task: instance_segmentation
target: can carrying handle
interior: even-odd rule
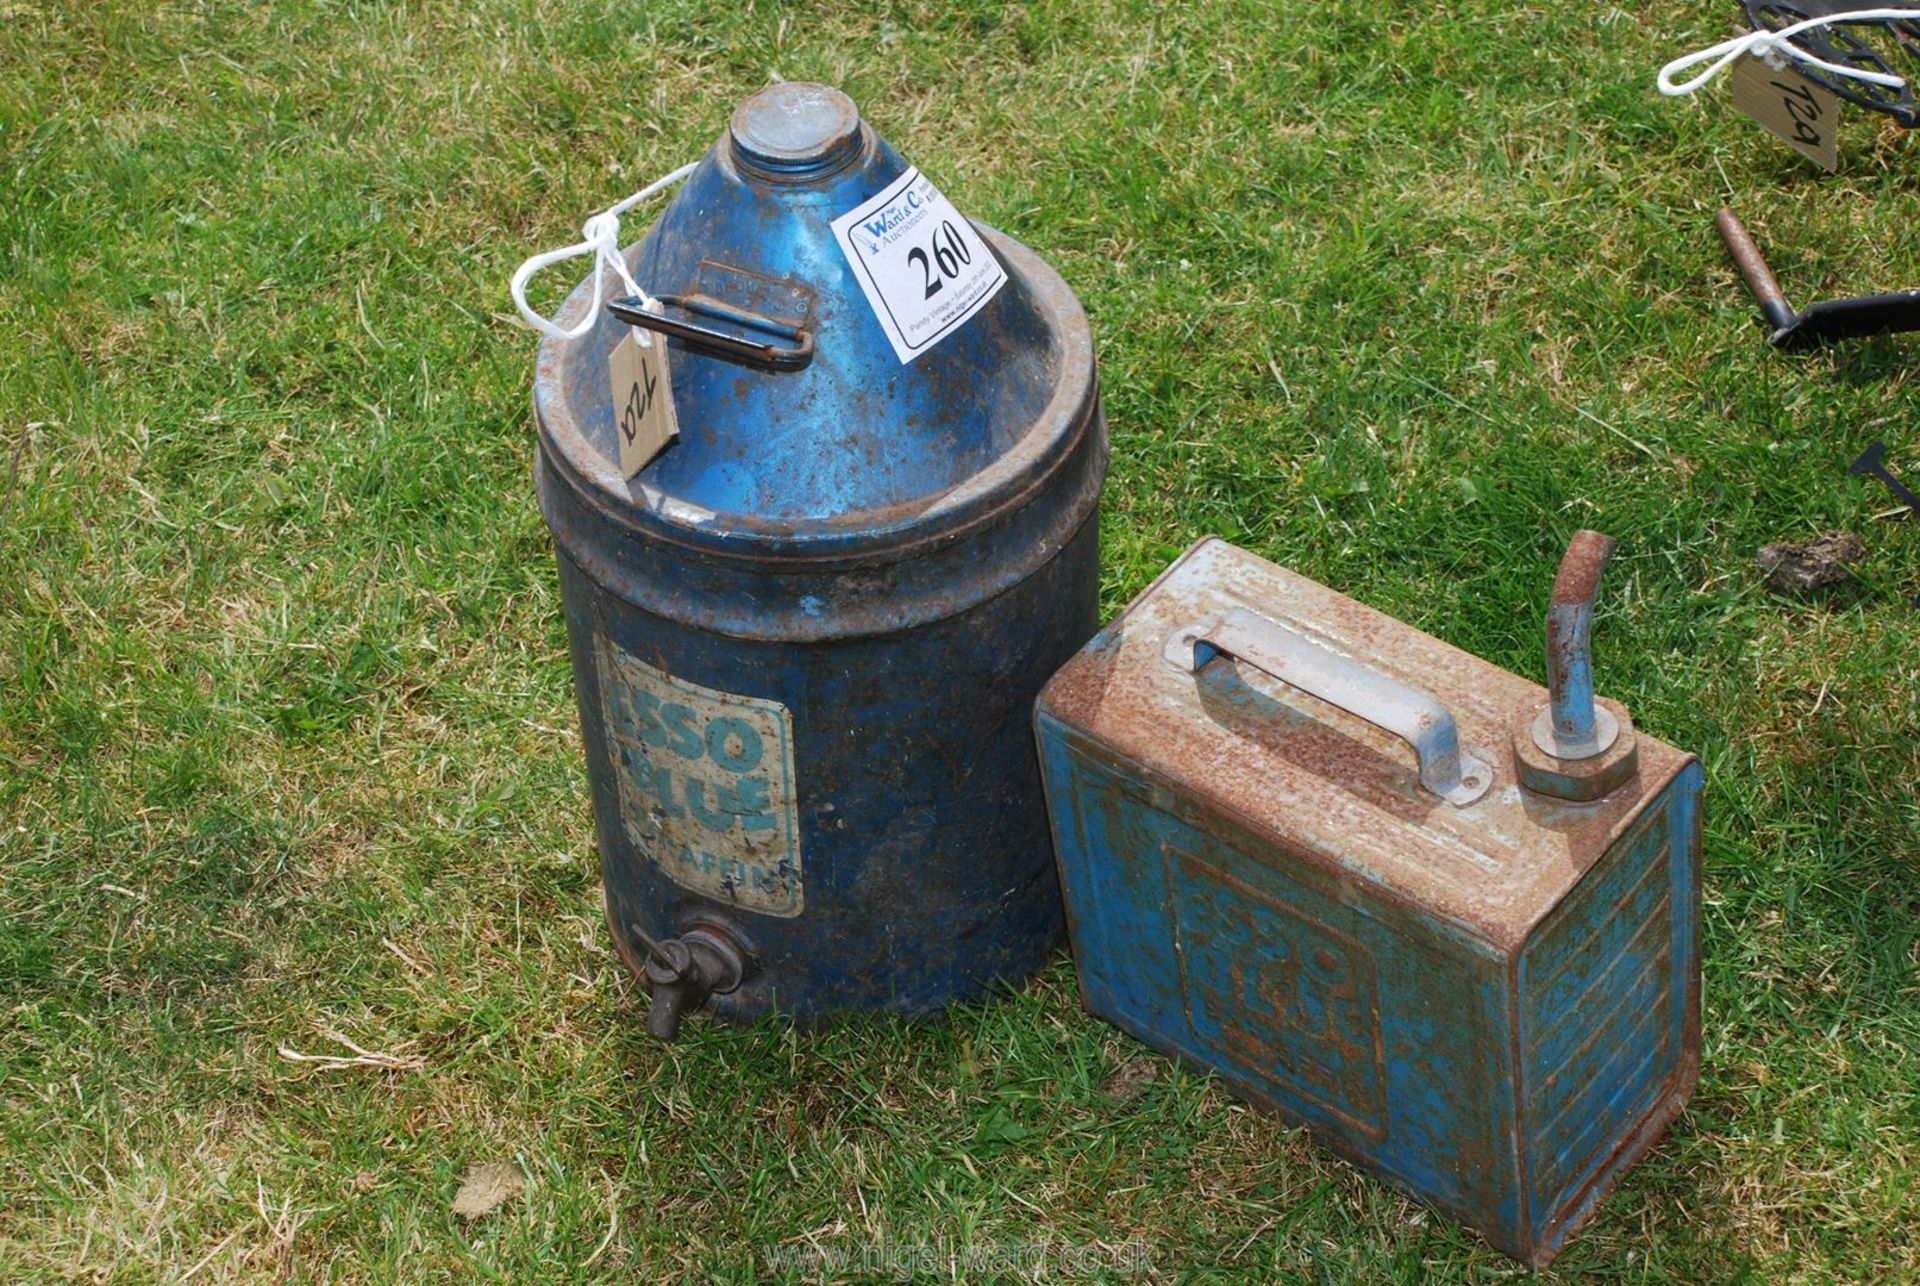
[[[1420,784],[1458,808],[1474,803],[1490,789],[1494,774],[1487,762],[1460,748],[1456,722],[1450,711],[1430,694],[1370,668],[1264,616],[1244,608],[1233,608],[1205,621],[1175,630],[1163,650],[1168,662],[1184,672],[1196,673],[1220,654],[1231,656],[1405,740],[1417,754]]]

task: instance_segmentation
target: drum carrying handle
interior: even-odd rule
[[[1218,655],[1229,655],[1405,740],[1418,756],[1420,784],[1459,808],[1481,799],[1493,783],[1493,770],[1484,760],[1461,749],[1454,715],[1432,695],[1335,651],[1282,624],[1244,608],[1232,608],[1210,619],[1175,630],[1163,650],[1167,662],[1186,673],[1197,673]]]
[[[638,297],[609,300],[606,306],[609,313],[622,322],[680,339],[689,348],[770,370],[789,371],[805,368],[814,357],[814,335],[805,328],[696,294],[683,296],[663,293],[655,297],[660,304],[677,308],[691,315],[719,320],[789,342],[782,344],[766,342],[720,330],[649,309]]]

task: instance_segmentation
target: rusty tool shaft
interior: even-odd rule
[[[1717,228],[1735,264],[1770,324],[1776,332],[1792,327],[1799,316],[1789,303],[1759,248],[1736,215],[1728,208],[1722,207],[1716,218]]]

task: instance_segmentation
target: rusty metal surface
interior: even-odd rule
[[[1169,662],[1184,673],[1197,673],[1219,655],[1226,655],[1403,739],[1415,752],[1421,784],[1458,807],[1477,801],[1491,785],[1490,771],[1480,758],[1460,747],[1455,720],[1445,706],[1425,691],[1355,661],[1249,609],[1234,608],[1218,616],[1175,631],[1163,652]]]
[[[905,167],[904,161],[870,131],[857,158],[819,190],[746,173],[726,138],[712,149],[646,238],[626,252],[632,274],[653,293],[693,294],[717,277],[762,280],[762,294],[811,294],[815,351],[806,368],[766,381],[722,358],[668,345],[681,439],[630,481],[620,476],[606,358],[627,328],[603,314],[578,341],[545,340],[539,351],[533,400],[550,468],[622,526],[715,557],[884,559],[903,555],[910,544],[959,535],[1043,483],[1087,423],[1094,394],[1091,331],[1067,284],[1035,255],[992,230],[976,225],[1006,271],[1008,282],[968,324],[908,366],[894,357],[824,222]],[[590,283],[582,283],[559,312],[562,325],[577,325],[590,305]]]
[[[1609,712],[1595,708],[1592,666],[1592,624],[1602,575],[1616,545],[1613,539],[1593,530],[1576,531],[1560,566],[1549,603],[1546,628],[1549,700],[1549,715],[1538,735],[1542,749],[1566,759],[1586,758],[1605,752],[1618,732]]]
[[[1039,684],[1094,630],[1097,610],[1097,523],[1089,518],[1050,562],[990,601],[896,633],[818,644],[716,638],[641,611],[590,585],[568,561],[561,564],[581,713],[610,915],[618,936],[670,936],[715,915],[730,933],[749,932],[756,971],[735,990],[709,1002],[719,1014],[748,1022],[772,1009],[808,1026],[844,1013],[882,1008],[920,1016],[1030,974],[1059,946],[1064,930],[1028,718]],[[804,911],[790,919],[743,910],[724,891],[704,897],[667,877],[622,807],[623,774],[591,650],[599,637],[673,675],[713,688],[783,699],[792,711]]]
[[[637,280],[661,295],[709,295],[733,310],[801,321],[815,344],[804,368],[772,371],[666,341],[681,436],[630,481],[619,475],[606,358],[626,328],[602,315],[580,340],[542,344],[535,378],[536,492],[556,546],[611,924],[628,967],[641,966],[662,1004],[659,1031],[700,1002],[739,1020],[777,1011],[807,1024],[874,1008],[922,1015],[1032,973],[1059,944],[1063,926],[1028,718],[1039,686],[1096,628],[1099,500],[1107,456],[1088,321],[1066,284],[1031,251],[988,229],[980,232],[1007,275],[998,292],[936,346],[903,366],[831,236],[830,220],[884,190],[907,166],[872,129],[845,127],[844,97],[817,87],[777,86],[754,97],[627,259]],[[560,314],[573,325],[591,302],[583,284]],[[738,947],[738,981],[720,949],[695,951],[700,942]]]
[[[575,355],[556,342],[542,345],[534,402],[541,443],[534,472],[542,511],[556,538],[593,581],[636,607],[728,637],[818,641],[884,633],[951,614],[1013,587],[1057,555],[1096,507],[1107,466],[1107,438],[1100,412],[1090,327],[1069,286],[1032,251],[990,229],[982,229],[1013,273],[1026,281],[1056,339],[1057,382],[1033,423],[992,465],[935,496],[812,522],[772,522],[750,516],[694,512],[650,483],[648,469],[629,482],[618,478],[609,394],[603,368],[594,380],[594,353],[603,360],[617,336],[608,335],[602,353],[595,329]],[[597,398],[604,406],[604,434],[588,434],[575,410]],[[561,313],[563,325],[589,300],[583,289]]]
[[[1522,1071],[1516,1117],[1522,1128],[1522,1158],[1531,1236],[1520,1257],[1543,1263],[1579,1229],[1631,1162],[1677,1114],[1698,1078],[1699,1054],[1697,903],[1699,886],[1698,812],[1692,805],[1700,769],[1690,764],[1680,780],[1611,847],[1600,869],[1557,906],[1514,961]]]
[[[767,179],[817,179],[823,172],[850,161],[862,143],[862,123],[856,106],[846,94],[830,87],[802,82],[790,82],[771,86],[741,103],[731,116],[729,130],[739,160]]]
[[[1550,597],[1550,613],[1555,609],[1592,608],[1605,570],[1617,545],[1613,538],[1597,531],[1582,529],[1575,533],[1558,569]]]
[[[1277,842],[1451,918],[1498,946],[1514,947],[1572,886],[1690,756],[1642,736],[1639,779],[1595,804],[1542,799],[1519,787],[1509,754],[1512,712],[1544,704],[1545,689],[1213,537],[1187,551],[1110,629],[1111,643],[1075,658],[1045,688],[1041,704],[1051,715],[1168,782],[1203,782],[1209,799]],[[1478,804],[1453,808],[1419,785],[1417,758],[1401,739],[1296,689],[1217,659],[1200,678],[1180,675],[1158,659],[1169,634],[1191,621],[1243,606],[1255,608],[1392,677],[1422,686],[1454,713],[1461,743],[1494,762],[1494,784]]]
[[[1700,765],[1689,755],[1642,737],[1636,772],[1607,797],[1582,805],[1520,788],[1516,779],[1517,726],[1546,704],[1544,690],[1249,554],[1212,539],[1195,546],[1046,686],[1035,718],[1077,969],[1088,1008],[1176,1057],[1219,1073],[1237,1093],[1286,1115],[1385,1180],[1480,1230],[1493,1244],[1529,1265],[1549,1262],[1683,1106],[1699,1074]],[[1370,673],[1421,686],[1454,715],[1460,746],[1482,748],[1496,779],[1483,797],[1455,807],[1421,785],[1414,751],[1388,731],[1222,653],[1195,670],[1164,663],[1193,621],[1257,612]],[[1586,597],[1597,582],[1597,544],[1577,545],[1566,593]]]
[[[1624,707],[1601,698],[1597,708],[1610,719],[1613,732],[1606,749],[1598,754],[1576,759],[1563,759],[1541,748],[1541,723],[1548,716],[1545,709],[1518,711],[1513,723],[1511,743],[1515,772],[1524,787],[1541,795],[1574,802],[1597,801],[1633,779],[1639,771],[1638,736]]]

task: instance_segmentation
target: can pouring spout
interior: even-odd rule
[[[666,1042],[676,1038],[684,1015],[701,1007],[712,994],[724,994],[737,988],[748,972],[748,962],[738,945],[714,928],[702,926],[680,937],[660,942],[643,938],[648,950],[646,978],[652,998],[647,1025],[649,1034]]]
[[[696,998],[690,996],[688,992],[699,989],[690,987],[685,980],[673,983],[656,985],[652,989],[652,999],[647,1021],[647,1030],[650,1035],[664,1042],[676,1039],[689,999],[693,999],[695,1007],[704,1002],[707,993],[702,993]]]
[[[1597,531],[1581,530],[1574,535],[1559,570],[1547,616],[1548,701],[1541,706],[1520,708],[1513,732],[1514,763],[1521,785],[1535,792],[1578,803],[1601,798],[1631,779],[1638,771],[1638,748],[1630,717],[1617,702],[1602,706],[1595,697],[1592,660],[1592,626],[1601,577],[1617,542]]]
[[[1574,535],[1556,578],[1547,620],[1547,652],[1550,699],[1549,727],[1541,748],[1562,758],[1587,758],[1605,752],[1618,734],[1610,715],[1595,705],[1592,663],[1592,624],[1601,577],[1616,545],[1614,539],[1596,531],[1582,530]]]

